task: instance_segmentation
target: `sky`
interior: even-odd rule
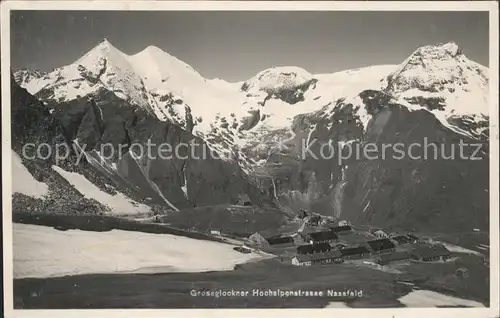
[[[11,65],[12,69],[31,68],[46,71],[72,63],[94,47],[104,38],[126,54],[134,54],[152,44],[189,64],[207,78],[220,78],[230,81],[243,81],[269,67],[282,66],[299,66],[314,74],[326,73],[372,65],[399,64],[420,46],[452,41],[456,42],[470,59],[488,67],[489,37],[488,12],[441,12],[311,11],[304,12],[290,11],[267,12],[263,11],[175,11],[153,12],[109,11],[13,11],[11,15]]]

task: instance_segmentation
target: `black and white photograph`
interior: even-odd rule
[[[226,7],[213,1],[164,3],[44,2],[7,2],[2,4],[2,138],[3,222],[5,305],[15,317],[31,310],[144,309],[323,309],[328,317],[353,308],[396,310],[400,317],[418,316],[418,309],[432,309],[432,317],[498,317],[498,7],[497,3],[417,2],[391,9],[391,2],[353,3],[316,2],[312,10],[303,2],[226,2]]]

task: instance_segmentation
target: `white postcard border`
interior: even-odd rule
[[[499,177],[498,76],[498,43],[498,4],[494,1],[394,1],[345,1],[339,2],[329,1],[152,1],[6,1],[1,4],[1,36],[2,127],[2,186],[4,286],[5,317],[62,317],[66,318],[77,317],[180,317],[265,317],[284,315],[288,318],[345,316],[354,317],[424,317],[482,317],[491,318],[499,316],[499,203]],[[490,240],[490,308],[431,308],[349,309],[335,308],[317,309],[158,309],[96,310],[92,309],[76,310],[13,310],[13,275],[12,226],[11,173],[4,173],[11,170],[10,141],[10,10],[146,10],[232,11],[314,11],[318,10],[353,11],[489,11],[490,49],[489,69],[490,73]]]

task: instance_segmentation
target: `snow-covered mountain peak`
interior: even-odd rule
[[[487,114],[488,78],[486,68],[469,60],[454,42],[420,47],[401,64],[373,66],[326,74],[312,74],[300,67],[290,66],[273,67],[262,71],[244,82],[232,83],[219,79],[206,79],[191,66],[156,46],[149,46],[134,55],[126,55],[105,39],[74,63],[60,68],[40,78],[38,74],[18,73],[16,81],[41,100],[66,101],[89,95],[97,95],[104,89],[129,102],[154,112],[159,119],[174,122],[206,140],[210,146],[229,149],[232,144],[244,145],[250,142],[260,142],[263,135],[278,130],[288,130],[296,116],[322,110],[335,111],[336,100],[348,98],[356,98],[364,89],[382,90],[413,109],[426,109],[433,112],[446,126],[449,118],[464,115],[478,115]],[[361,101],[357,100],[351,104],[361,106]],[[370,117],[361,113],[360,118]]]
[[[457,123],[462,121],[473,122],[476,126],[487,121],[489,113],[489,77],[487,68],[469,59],[454,42],[420,47],[382,81],[385,92],[396,98],[401,104],[406,105],[411,109],[423,109],[432,112],[442,124],[454,130],[458,127]],[[481,131],[475,131],[471,128],[466,128],[474,135],[478,135]]]
[[[138,53],[130,55],[132,57],[136,57],[136,58],[140,57],[153,59],[158,62],[169,62],[169,60],[175,60],[175,61],[180,63],[189,68],[191,67],[187,64],[179,60],[175,57],[158,47],[153,45],[149,45]]]
[[[103,57],[113,57],[120,56],[120,58],[124,58],[125,54],[112,45],[106,38],[100,42],[93,48],[83,56],[73,63],[76,64],[85,64],[92,60],[99,59]]]
[[[487,84],[487,68],[477,63],[470,60],[463,54],[461,49],[453,42],[449,42],[443,44],[423,46],[416,50],[387,78],[388,84],[388,88],[396,91],[408,89],[411,86],[418,86],[425,90],[431,91],[440,89],[443,84],[453,82],[459,80],[458,84],[468,84],[467,78],[470,76],[477,77],[483,84]]]
[[[421,106],[433,111],[443,112],[443,116],[448,117],[453,115],[488,114],[488,69],[481,65],[468,59],[459,47],[453,42],[443,44],[424,46],[416,50],[393,72],[386,79],[386,91],[392,95],[412,104]]]
[[[38,71],[39,70],[29,69],[22,69],[14,73],[14,80],[19,84],[22,86],[26,85],[31,82],[35,80],[39,80],[40,79],[46,75],[46,73]]]
[[[217,78],[213,78],[206,81],[210,83],[210,84],[218,88],[225,90],[239,91],[244,82],[243,81],[237,82],[229,82],[223,79]]]
[[[436,59],[441,59],[449,57],[453,58],[463,53],[459,46],[454,42],[448,42],[446,43],[442,43],[435,45],[431,45],[423,46],[417,49],[411,56],[417,55],[430,57]]]
[[[142,78],[137,74],[135,66],[129,61],[129,57],[124,53],[115,47],[105,38],[95,47],[73,64],[65,67],[66,73],[70,70],[74,69],[76,64],[77,73],[76,76],[90,82],[90,86],[94,88],[102,87],[112,92],[117,96],[131,103],[150,110],[152,107],[151,98],[146,92]]]
[[[252,92],[263,91],[269,93],[273,93],[277,91],[285,89],[288,90],[294,89],[307,84],[314,80],[313,76],[308,72],[300,67],[290,66],[283,66],[281,67],[273,67],[260,72],[255,76],[244,83],[242,86],[242,91]]]
[[[159,48],[155,46],[149,46],[136,54],[127,57],[130,62],[134,67],[137,74],[142,77],[146,85],[149,89],[160,88],[168,88],[179,93],[188,85],[199,85],[205,82],[205,79],[194,69],[189,65]]]

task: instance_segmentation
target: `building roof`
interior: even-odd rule
[[[314,241],[333,240],[334,240],[338,239],[338,236],[335,232],[331,231],[327,230],[329,231],[325,231],[309,233],[305,236]]]
[[[366,247],[362,245],[362,246],[342,248],[340,251],[343,256],[347,256],[365,254],[369,254],[370,252]]]
[[[298,261],[301,262],[314,261],[318,261],[328,259],[333,259],[342,258],[342,253],[338,250],[336,249],[321,253],[307,254],[297,254],[296,256]]]
[[[306,245],[298,246],[297,249],[297,254],[309,254],[332,250],[331,249],[333,248],[327,243],[319,243],[315,244]]]
[[[241,202],[251,202],[250,197],[249,198],[248,194],[244,193],[243,194],[239,194],[238,197]]]
[[[378,251],[396,248],[393,242],[390,239],[386,238],[381,238],[383,239],[379,239],[368,241],[367,243],[374,251]]]
[[[331,230],[336,233],[341,232],[349,231],[353,229],[352,228],[350,225],[344,225],[342,226],[338,226],[330,227],[330,231]]]
[[[335,245],[334,243],[334,248],[342,249],[343,248],[347,247],[347,244],[343,243],[336,243]]]
[[[294,241],[295,240],[291,237],[289,236],[279,237],[281,236],[278,236],[274,237],[266,238],[266,239],[270,245],[284,244],[289,243],[293,243]]]
[[[234,247],[233,250],[243,253],[246,253],[247,254],[252,252],[253,251],[249,248],[245,246],[236,246],[238,247]]]
[[[407,237],[413,240],[418,240],[419,238],[418,237],[414,235],[409,233],[408,235],[407,233]]]
[[[413,250],[411,251],[411,255],[412,255],[420,259],[423,258],[432,258],[442,256],[446,256],[450,255],[450,251],[443,245],[442,244],[424,245],[423,244],[418,246]]]
[[[379,255],[377,258],[378,263],[382,264],[386,264],[391,262],[400,260],[409,259],[409,253],[405,251],[399,251],[401,252],[396,252],[384,254]]]
[[[261,244],[267,244],[268,242],[260,233],[257,232],[253,234],[248,238],[252,241]]]
[[[413,241],[412,239],[405,235],[397,235],[390,238],[390,239],[395,241],[399,244],[403,244],[410,243]]]

